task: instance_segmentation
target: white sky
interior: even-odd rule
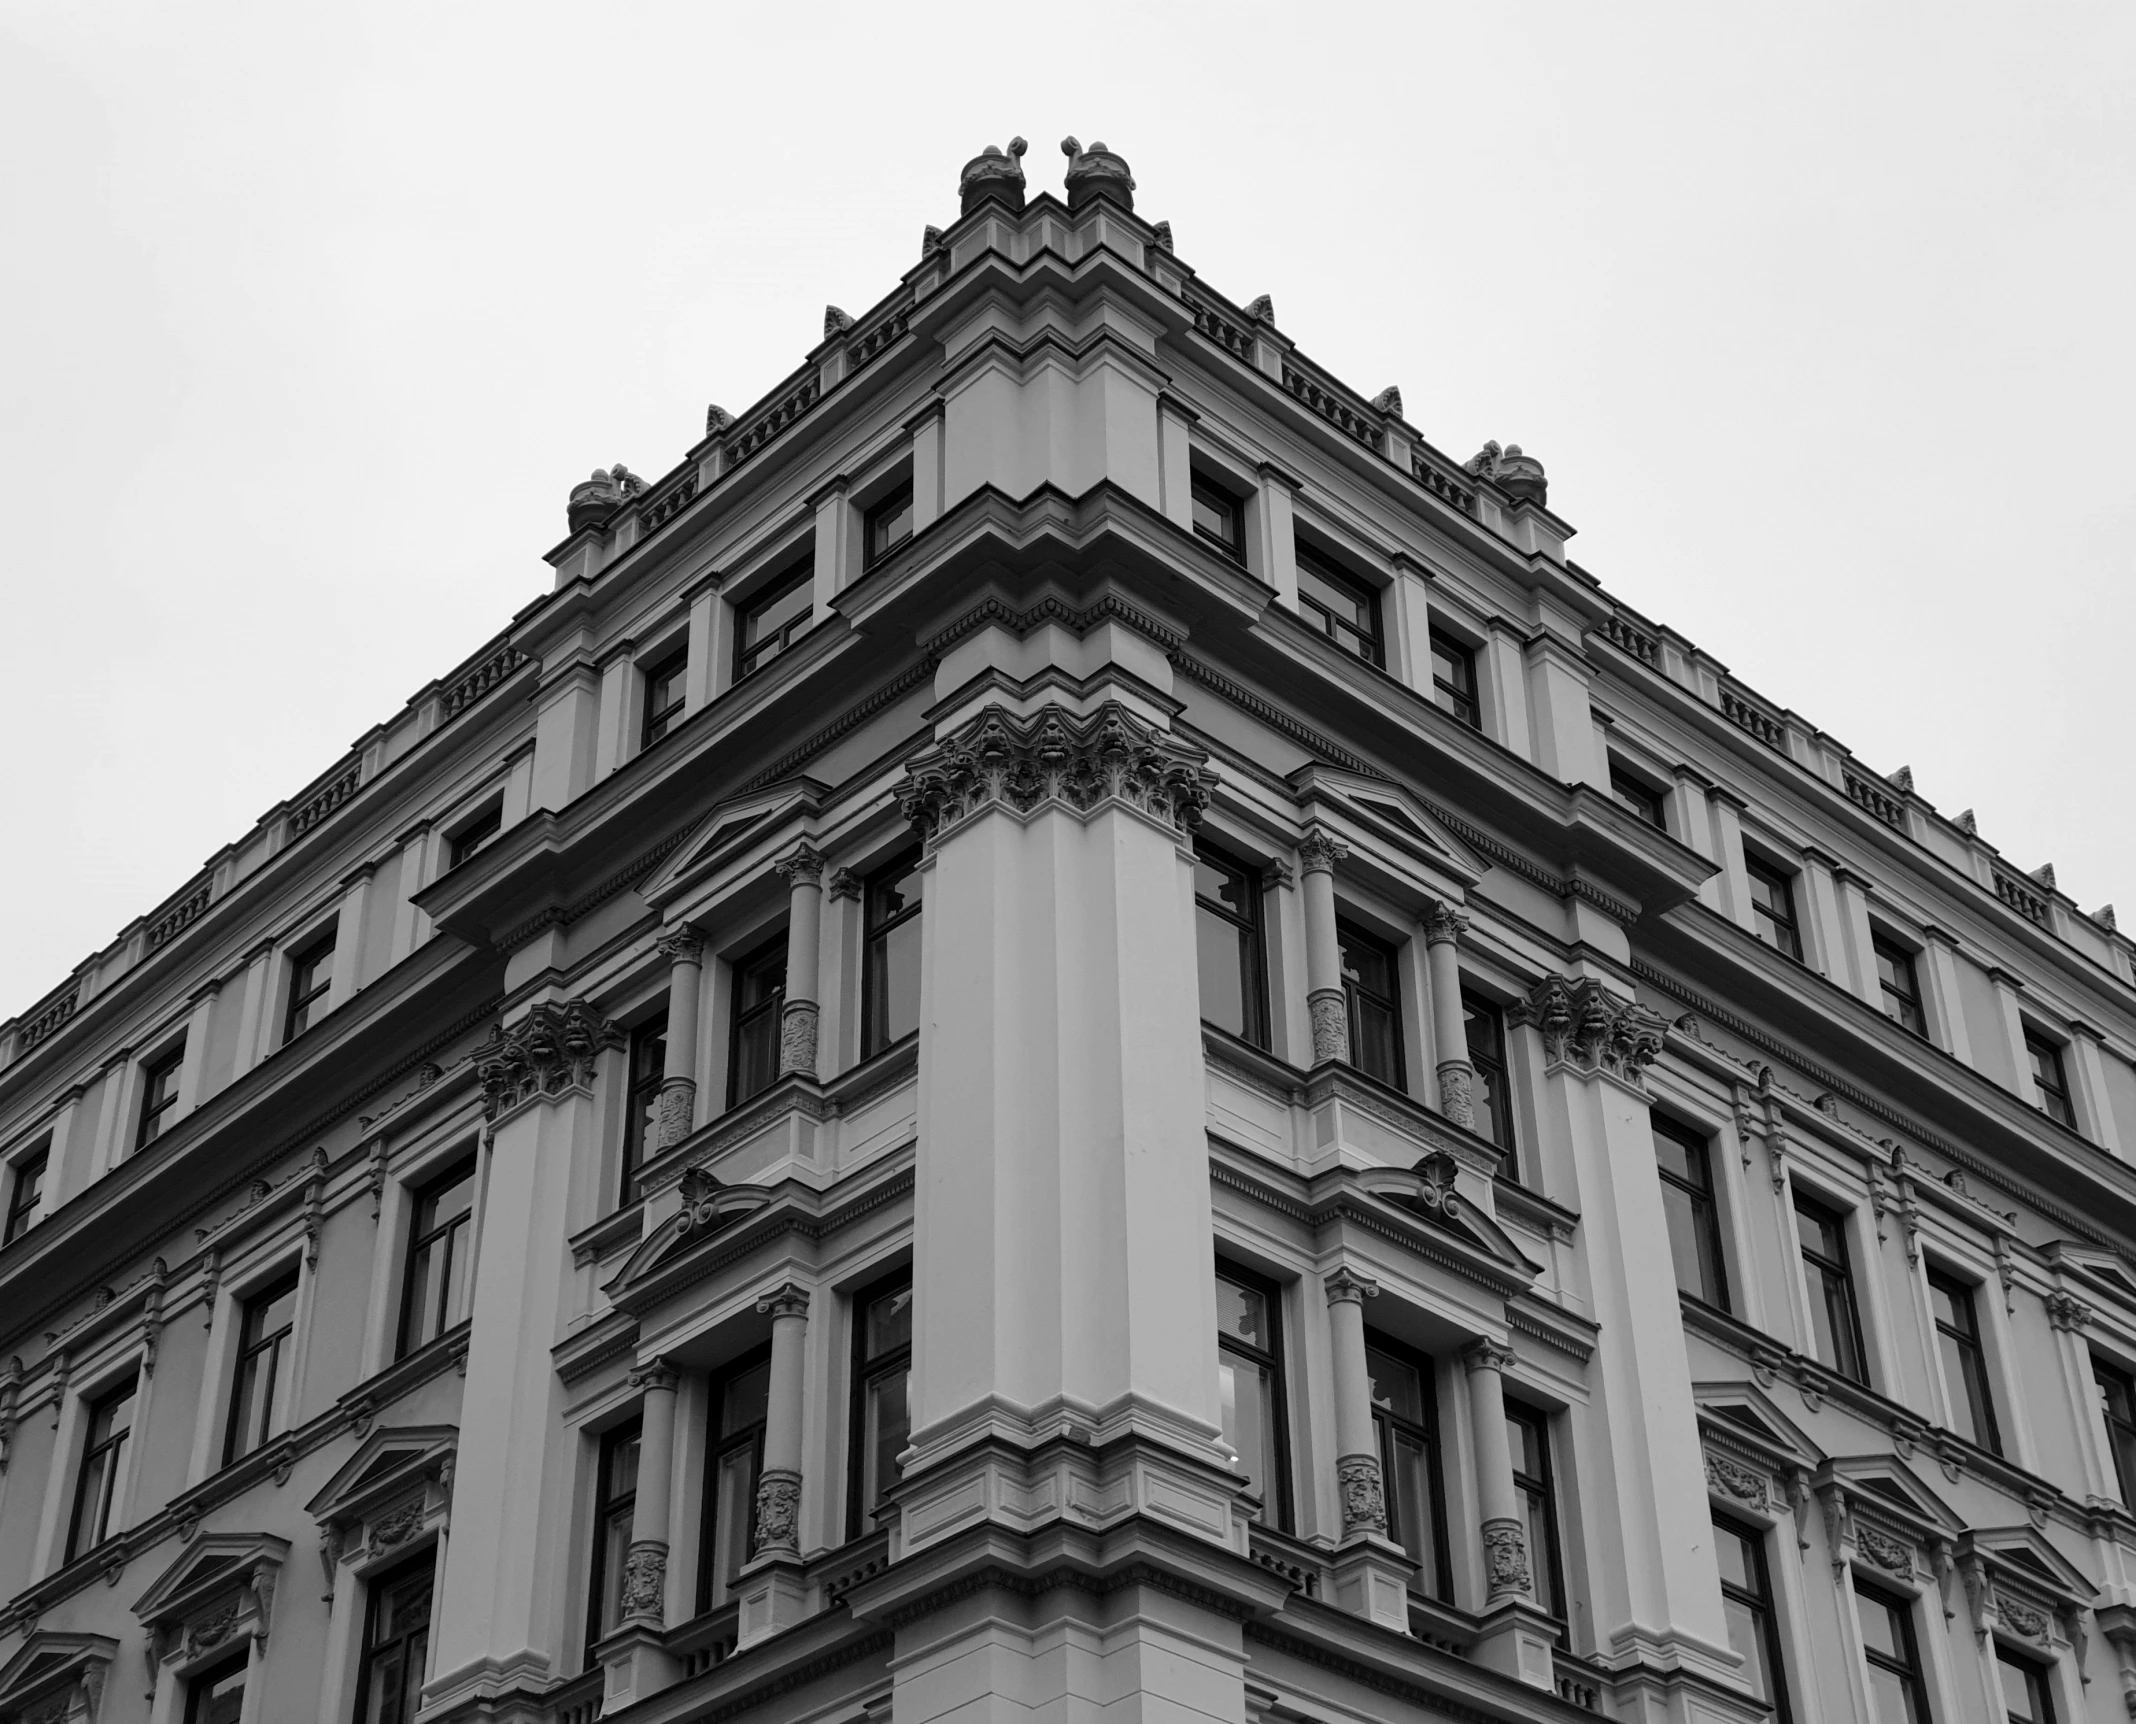
[[[916,259],[923,224],[953,220],[960,163],[1021,131],[1033,186],[1059,188],[1064,132],[1127,155],[1144,215],[1172,220],[1181,257],[1235,300],[1272,292],[1283,331],[1365,393],[1399,382],[1411,422],[1458,459],[1492,436],[1540,456],[1588,570],[1886,771],[1908,762],[1937,806],[1978,808],[1983,834],[2025,869],[2051,858],[2086,909],[2113,898],[2136,920],[2127,706],[2136,664],[2128,541],[2136,460],[2136,5],[1113,5],[189,4],[0,0],[0,501],[8,527],[0,796],[13,835],[0,852],[0,1018],[23,1008],[546,588],[570,483],[617,459],[657,477],[700,435],[707,401],[743,410],[817,342],[827,300],[861,313]]]

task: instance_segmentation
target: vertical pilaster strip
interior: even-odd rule
[[[1349,1059],[1349,1034],[1336,920],[1333,867],[1348,854],[1346,845],[1316,824],[1308,829],[1299,847],[1307,943],[1307,981],[1314,1064]]]
[[[818,1074],[818,980],[824,856],[805,841],[791,854],[774,865],[774,870],[788,884],[790,899],[785,999],[781,1024],[780,1074],[798,1073],[814,1079]]]
[[[670,964],[667,1034],[657,1120],[657,1149],[664,1151],[685,1139],[694,1127],[699,1002],[701,991],[702,938],[696,928],[685,923],[666,931],[657,947]]]
[[[1433,905],[1426,919],[1427,971],[1435,1044],[1439,1053],[1436,1071],[1441,1113],[1453,1124],[1473,1129],[1475,1121],[1473,1094],[1474,1071],[1466,1038],[1465,1015],[1461,997],[1458,940],[1469,924],[1465,910],[1442,901]]]

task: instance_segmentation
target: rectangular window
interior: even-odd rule
[[[680,723],[684,715],[687,660],[686,651],[677,651],[656,662],[644,672],[644,714],[640,748],[649,748],[661,740]]]
[[[1481,728],[1474,651],[1465,644],[1437,629],[1431,629],[1429,635],[1435,697],[1439,705],[1471,728]]]
[[[2028,1028],[2023,1036],[2041,1110],[2058,1123],[2074,1131],[2076,1123],[2066,1071],[2060,1046]]]
[[[289,994],[283,1037],[285,1044],[327,1015],[337,934],[330,931],[294,955],[290,961]]]
[[[145,1148],[159,1136],[177,1100],[179,1084],[185,1050],[182,1041],[178,1046],[144,1067],[142,1100],[136,1139],[136,1149]]]
[[[787,963],[787,936],[783,932],[734,965],[733,1026],[730,1055],[729,1108],[737,1106],[774,1084],[778,1079]]]
[[[588,1595],[587,1661],[592,1662],[594,1645],[621,1625],[626,1561],[631,1541],[640,1448],[641,1424],[633,1420],[604,1434],[600,1441],[595,1488],[594,1533]]]
[[[45,1145],[16,1160],[9,1171],[9,1191],[4,1226],[0,1226],[0,1246],[10,1243],[28,1231],[38,1218],[49,1165],[49,1146]]]
[[[1345,921],[1337,921],[1337,935],[1348,1024],[1350,1062],[1360,1072],[1394,1088],[1402,1089],[1405,1079],[1395,948]]]
[[[1842,1215],[1798,1192],[1795,1201],[1804,1271],[1812,1315],[1814,1354],[1824,1364],[1857,1383],[1867,1384],[1865,1357]]]
[[[1998,1644],[1996,1650],[2001,1690],[2009,1724],[2054,1724],[2055,1717],[2047,1668],[2037,1662],[2022,1657]]]
[[[1666,831],[1665,795],[1612,762],[1610,769],[1610,787],[1613,798],[1642,821],[1659,830]]]
[[[423,1189],[415,1199],[397,1357],[403,1356],[437,1338],[467,1315],[471,1216],[477,1165],[471,1157]]]
[[[913,533],[913,487],[907,482],[868,510],[864,518],[865,564],[871,567],[909,540]]]
[[[711,1385],[711,1440],[708,1444],[698,1582],[698,1613],[722,1607],[732,1600],[734,1582],[751,1555],[755,1528],[755,1498],[761,1473],[763,1436],[768,1412],[770,1364],[767,1356],[760,1355],[733,1368]]]
[[[2093,1356],[2092,1363],[2094,1382],[2102,1404],[2118,1489],[2125,1507],[2136,1500],[2136,1377]]]
[[[1507,1400],[1505,1408],[1516,1492],[1522,1503],[1535,1600],[1537,1605],[1562,1621],[1567,1615],[1564,1590],[1548,1418],[1541,1411]]]
[[[122,1510],[131,1457],[130,1441],[139,1379],[130,1377],[123,1385],[90,1402],[67,1546],[68,1562],[103,1543],[117,1528],[116,1521]]]
[[[1787,1724],[1790,1716],[1778,1624],[1766,1555],[1764,1533],[1754,1526],[1716,1515],[1713,1521],[1722,1595],[1730,1644],[1743,1660],[1743,1672],[1757,1698],[1771,1707],[1774,1724]]]
[[[1278,1299],[1274,1285],[1220,1264],[1216,1274],[1222,1435],[1238,1457],[1236,1465],[1261,1503],[1254,1518],[1287,1531],[1290,1514]]]
[[[250,1651],[240,1654],[207,1672],[192,1678],[186,1684],[185,1724],[238,1724],[243,1714]]]
[[[901,1276],[895,1284],[878,1286],[856,1298],[849,1501],[849,1536],[858,1537],[874,1527],[873,1512],[899,1476],[898,1458],[910,1436],[909,1382],[913,1314],[910,1278]]]
[[[1390,1531],[1419,1569],[1418,1585],[1433,1596],[1451,1602],[1450,1552],[1445,1521],[1442,1460],[1438,1437],[1432,1360],[1376,1338],[1368,1342],[1366,1357]]]
[[[1197,846],[1195,868],[1196,918],[1200,1007],[1202,1019],[1262,1048],[1269,1046],[1261,917],[1262,896],[1259,873],[1210,848]]]
[[[413,1563],[370,1582],[355,1716],[358,1724],[411,1724],[417,1713],[426,1672],[435,1556],[427,1550]]]
[[[1745,863],[1753,912],[1754,930],[1759,939],[1784,955],[1799,962],[1803,955],[1794,897],[1792,876],[1753,857],[1746,856]]]
[[[1950,1404],[1951,1428],[1962,1437],[1993,1452],[2001,1453],[1985,1352],[1980,1335],[1973,1289],[1966,1283],[1932,1268],[1927,1276],[1945,1383]]]
[[[1379,596],[1375,589],[1300,544],[1296,552],[1300,609],[1304,620],[1347,651],[1374,665],[1384,665]]]
[[[261,1446],[275,1430],[275,1400],[291,1351],[298,1278],[294,1270],[242,1304],[239,1326],[238,1351],[223,1461],[226,1466]]]
[[[813,562],[805,558],[739,608],[736,644],[736,681],[743,679],[781,654],[809,627],[813,609]]]
[[[1872,1724],[1932,1724],[1909,1602],[1858,1581],[1853,1585],[1862,1629],[1872,1705]]]
[[[491,805],[448,839],[447,868],[457,868],[498,836],[501,830],[501,803]]]
[[[1705,1303],[1726,1312],[1729,1304],[1718,1212],[1713,1189],[1709,1143],[1705,1136],[1655,1113],[1651,1122],[1678,1288]]]
[[[1190,482],[1194,530],[1197,535],[1213,543],[1234,559],[1244,561],[1243,508],[1237,497],[1196,473]]]
[[[918,1030],[920,1002],[921,916],[926,875],[921,868],[922,852],[914,848],[870,876],[865,891],[863,1057],[871,1057]]]
[[[1466,1041],[1474,1075],[1472,1098],[1475,1131],[1499,1147],[1504,1154],[1504,1174],[1510,1179],[1519,1179],[1510,1098],[1503,1014],[1496,1005],[1464,990],[1461,997]]]
[[[634,1200],[636,1175],[656,1141],[659,1102],[666,1063],[668,1012],[665,1006],[656,1015],[635,1027],[630,1034],[628,1061],[629,1077],[618,1205],[627,1205]]]
[[[1877,968],[1884,1014],[1916,1036],[1926,1036],[1926,1023],[1914,954],[1880,934],[1872,934],[1872,945]]]

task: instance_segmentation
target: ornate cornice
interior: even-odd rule
[[[1112,701],[1083,718],[1053,705],[1020,718],[998,706],[989,706],[949,738],[921,752],[909,762],[900,811],[933,843],[948,828],[994,807],[1025,814],[1052,802],[1083,814],[1111,801],[1139,810],[1183,836],[1195,827],[1217,781],[1206,755],[1152,729]]]
[[[523,1020],[508,1028],[499,1026],[475,1054],[475,1070],[483,1091],[485,1116],[493,1123],[527,1102],[559,1098],[575,1090],[590,1090],[598,1057],[605,1048],[622,1045],[624,1033],[581,1001],[536,1003]]]
[[[1507,1014],[1512,1023],[1534,1025],[1543,1040],[1548,1060],[1590,1074],[1600,1072],[1643,1091],[1645,1070],[1662,1050],[1668,1022],[1659,1011],[1609,991],[1599,979],[1545,976]]]

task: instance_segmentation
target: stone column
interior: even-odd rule
[[[772,1318],[772,1343],[762,1470],[756,1492],[756,1531],[752,1559],[739,1579],[738,1642],[744,1646],[792,1625],[806,1612],[806,1594],[801,1578],[801,1523],[805,1355],[810,1292],[790,1281],[757,1300],[755,1310]]]
[[[818,1072],[818,977],[824,856],[805,841],[791,854],[773,867],[789,886],[790,902],[785,999],[781,1028],[780,1075],[797,1072],[814,1079]]]
[[[1534,1601],[1533,1563],[1543,1555],[1527,1550],[1526,1517],[1514,1481],[1510,1436],[1505,1409],[1502,1377],[1514,1360],[1510,1348],[1487,1338],[1471,1342],[1460,1355],[1466,1371],[1477,1482],[1479,1531],[1486,1598],[1480,1613],[1484,1626],[1474,1649],[1478,1661],[1540,1687],[1554,1688],[1554,1626]]]
[[[1473,1099],[1474,1072],[1467,1045],[1457,943],[1469,922],[1464,909],[1442,902],[1433,905],[1426,919],[1427,970],[1434,1042],[1438,1051],[1437,1074],[1440,1110],[1451,1123],[1473,1130],[1475,1119]]]
[[[1340,1266],[1324,1278],[1331,1336],[1341,1537],[1335,1561],[1335,1601],[1341,1607],[1398,1632],[1408,1632],[1407,1591],[1415,1564],[1388,1535],[1384,1483],[1372,1410],[1370,1375],[1364,1334],[1363,1301],[1380,1290],[1372,1278]]]
[[[701,992],[702,938],[695,926],[680,924],[663,933],[657,948],[670,962],[670,976],[663,1073],[658,1105],[655,1152],[664,1151],[683,1141],[694,1128],[698,1020]]]
[[[632,1535],[622,1582],[622,1613],[626,1620],[659,1628],[664,1626],[667,1565],[670,1543],[670,1505],[677,1381],[675,1370],[658,1361],[633,1371],[630,1382],[642,1390],[638,1476],[633,1510]]]
[[[1299,847],[1306,934],[1306,966],[1314,1064],[1349,1059],[1348,1025],[1337,930],[1333,878],[1334,865],[1348,854],[1346,845],[1318,825],[1309,827]]]

